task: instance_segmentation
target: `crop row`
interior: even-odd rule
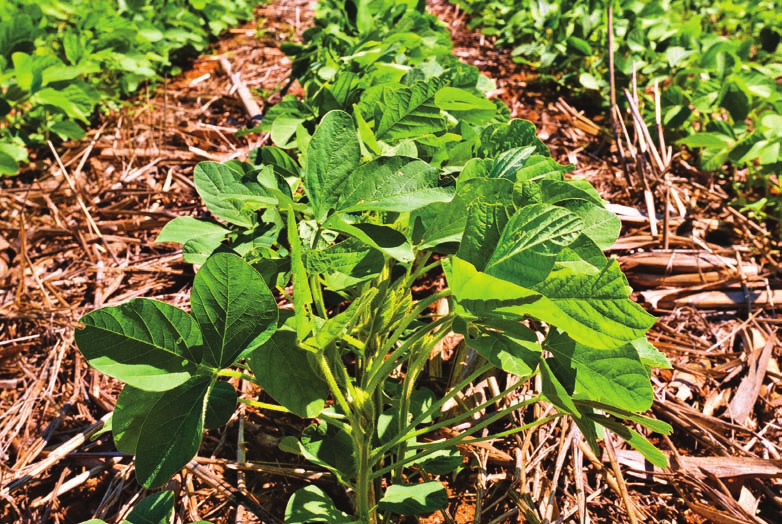
[[[658,85],[661,92],[662,123],[670,141],[699,150],[701,169],[718,172],[728,165],[748,169],[749,179],[743,184],[736,183],[739,205],[752,207],[757,213],[781,211],[779,172],[782,165],[782,9],[779,1],[729,0],[715,2],[707,0],[533,0],[529,2],[514,0],[453,0],[472,15],[471,25],[497,37],[498,45],[511,47],[514,60],[534,66],[544,79],[557,82],[576,92],[598,92],[607,105],[609,99],[608,6],[614,5],[615,72],[618,89],[630,88],[634,73],[645,104],[644,118],[650,126],[655,123],[654,86]],[[762,199],[751,203],[748,199],[758,196]]]
[[[210,38],[251,15],[253,2],[249,0],[55,0],[44,2],[36,0],[7,0],[0,3],[0,176],[16,174],[20,163],[28,162],[28,149],[38,147],[55,138],[66,140],[82,138],[98,104],[116,105],[121,98],[135,92],[140,83],[156,79],[165,72],[175,73],[178,59],[206,49]]]

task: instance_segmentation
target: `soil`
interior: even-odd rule
[[[574,175],[588,177],[623,220],[622,237],[609,252],[618,257],[634,288],[637,300],[659,317],[649,339],[670,358],[674,369],[654,371],[654,415],[675,427],[671,437],[653,436],[653,442],[670,456],[670,468],[656,470],[615,438],[606,439],[602,456],[591,454],[572,423],[564,418],[504,440],[462,448],[466,467],[455,477],[443,478],[451,495],[449,509],[420,520],[426,523],[587,522],[734,523],[782,522],[782,377],[775,305],[778,244],[764,226],[741,215],[729,206],[732,191],[729,181],[697,170],[687,152],[660,150],[662,169],[654,170],[652,154],[635,138],[615,140],[608,112],[595,104],[582,107],[562,89],[539,83],[536,72],[517,63],[489,39],[467,28],[465,14],[442,0],[432,0],[430,7],[452,30],[456,55],[496,81],[496,92],[516,117],[533,121],[557,160],[576,164]],[[204,214],[190,177],[198,161],[240,158],[270,139],[263,134],[235,137],[235,131],[253,125],[218,57],[225,58],[264,109],[276,102],[288,79],[290,61],[279,51],[279,43],[298,39],[313,15],[306,1],[277,0],[257,9],[255,21],[229,32],[185,72],[140,95],[120,111],[101,116],[85,139],[33,154],[31,166],[21,175],[0,182],[0,523],[77,523],[94,517],[118,523],[143,493],[133,478],[132,458],[116,452],[108,434],[91,438],[110,412],[121,385],[88,368],[72,342],[79,317],[95,308],[142,296],[185,306],[194,273],[174,245],[153,243],[162,226],[175,216]],[[326,474],[277,449],[281,437],[301,434],[301,421],[250,409],[239,411],[224,429],[207,432],[199,459],[174,478],[169,486],[177,493],[177,522],[274,522],[281,519],[291,491],[315,481],[346,509],[349,499]],[[516,414],[501,430],[543,416],[548,407],[542,404]],[[445,375],[458,357],[443,357]],[[302,94],[297,83],[291,84],[289,93]],[[434,276],[422,289],[438,286]]]

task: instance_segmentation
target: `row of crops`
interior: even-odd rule
[[[180,60],[204,50],[211,39],[227,28],[251,16],[253,2],[249,0],[54,0],[43,2],[39,0],[6,0],[0,3],[0,175],[12,175],[18,172],[20,165],[28,161],[28,151],[52,141],[80,139],[98,107],[108,108],[117,105],[122,98],[136,91],[141,83],[158,79],[164,74],[175,74]]]
[[[778,216],[782,207],[778,175],[782,164],[782,3],[768,0],[649,0],[452,0],[471,15],[471,26],[497,38],[498,45],[511,48],[514,59],[538,70],[544,80],[559,83],[572,92],[599,96],[607,106],[609,98],[608,5],[613,7],[615,74],[618,92],[630,87],[635,74],[640,95],[645,99],[644,116],[649,126],[655,123],[654,85],[659,85],[662,123],[669,141],[698,150],[702,170],[722,172],[733,178],[736,169],[747,169],[747,179],[736,185],[738,204],[762,217],[771,212]]]

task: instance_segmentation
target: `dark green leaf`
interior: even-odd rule
[[[209,392],[206,408],[204,424],[204,429],[216,429],[225,425],[231,418],[235,410],[238,397],[235,389],[229,382],[215,382]]]
[[[306,524],[311,523],[344,524],[352,524],[353,520],[346,514],[338,510],[331,499],[318,487],[314,485],[309,485],[294,492],[288,502],[285,512],[285,524]]]
[[[169,490],[149,495],[136,504],[132,511],[129,513],[125,522],[128,524],[169,524],[173,518],[174,514],[174,496],[173,492]]]
[[[448,497],[447,492],[442,484],[436,481],[431,481],[418,484],[403,485],[395,484],[388,487],[384,495],[378,502],[378,508],[382,511],[388,511],[403,515],[417,515],[443,509],[448,506]]]

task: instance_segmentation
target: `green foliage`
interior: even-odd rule
[[[544,78],[581,93],[598,92],[608,101],[608,51],[607,6],[614,5],[615,55],[619,102],[622,87],[629,87],[633,72],[637,72],[639,93],[645,100],[644,118],[650,126],[656,121],[650,93],[656,82],[660,87],[662,123],[669,140],[700,151],[700,166],[707,171],[719,171],[727,164],[748,170],[750,177],[746,184],[736,186],[739,194],[738,204],[745,205],[749,195],[758,191],[768,196],[766,210],[780,212],[779,185],[771,175],[778,174],[782,163],[782,85],[778,80],[782,75],[782,11],[776,1],[727,0],[716,2],[700,0],[617,0],[535,0],[529,3],[510,0],[453,0],[472,15],[471,25],[498,37],[498,44],[512,47],[515,60],[534,66]]]
[[[86,314],[75,341],[91,365],[128,383],[117,401],[112,428],[118,449],[136,455],[136,477],[147,487],[159,486],[196,454],[202,430],[228,421],[237,397],[221,376],[239,377],[259,385],[277,404],[239,399],[258,408],[287,411],[311,421],[299,438],[285,437],[279,447],[329,471],[353,495],[352,508],[340,508],[315,485],[294,492],[285,511],[287,522],[376,523],[383,514],[418,515],[446,507],[448,494],[436,477],[458,469],[462,460],[455,446],[519,408],[546,399],[575,420],[594,447],[600,426],[614,430],[659,466],[665,458],[624,420],[667,433],[669,426],[640,416],[653,402],[649,367],[667,365],[666,358],[647,343],[645,333],[655,320],[629,299],[630,289],[615,260],[606,259],[600,248],[616,241],[618,224],[589,183],[565,177],[570,168],[554,163],[529,122],[507,119],[505,110],[487,101],[479,87],[487,85],[475,71],[445,55],[432,61],[412,45],[431,30],[430,44],[445,41],[443,28],[402,0],[322,4],[312,42],[337,38],[335,47],[352,52],[332,62],[334,47],[298,47],[307,99],[281,102],[268,125],[282,142],[252,153],[251,162],[203,163],[195,170],[195,186],[215,219],[179,218],[168,224],[158,240],[181,242],[185,259],[200,264],[191,295],[191,314],[145,298]],[[454,330],[483,357],[476,372],[457,384],[420,385],[433,347]],[[442,407],[473,382],[496,367],[522,378],[492,400],[447,418]],[[543,384],[541,394],[498,410],[498,401],[539,373]],[[464,421],[484,409],[488,418],[455,437],[434,443],[423,435]],[[442,267],[446,288],[437,293],[414,300],[415,283]],[[278,310],[267,286],[286,298],[294,310]],[[433,318],[431,309],[439,300],[449,300],[449,311]],[[409,43],[406,26],[421,29]],[[505,434],[545,423],[543,418]]]
[[[111,0],[40,1],[32,0],[8,0],[0,3],[0,175],[13,175],[27,159],[27,148],[34,148],[56,137],[62,140],[80,139],[85,135],[82,126],[88,124],[98,104],[116,104],[123,97],[135,92],[141,83],[157,79],[163,73],[176,72],[176,59],[207,48],[210,38],[251,15],[252,2],[248,0],[138,0],[130,2]]]

